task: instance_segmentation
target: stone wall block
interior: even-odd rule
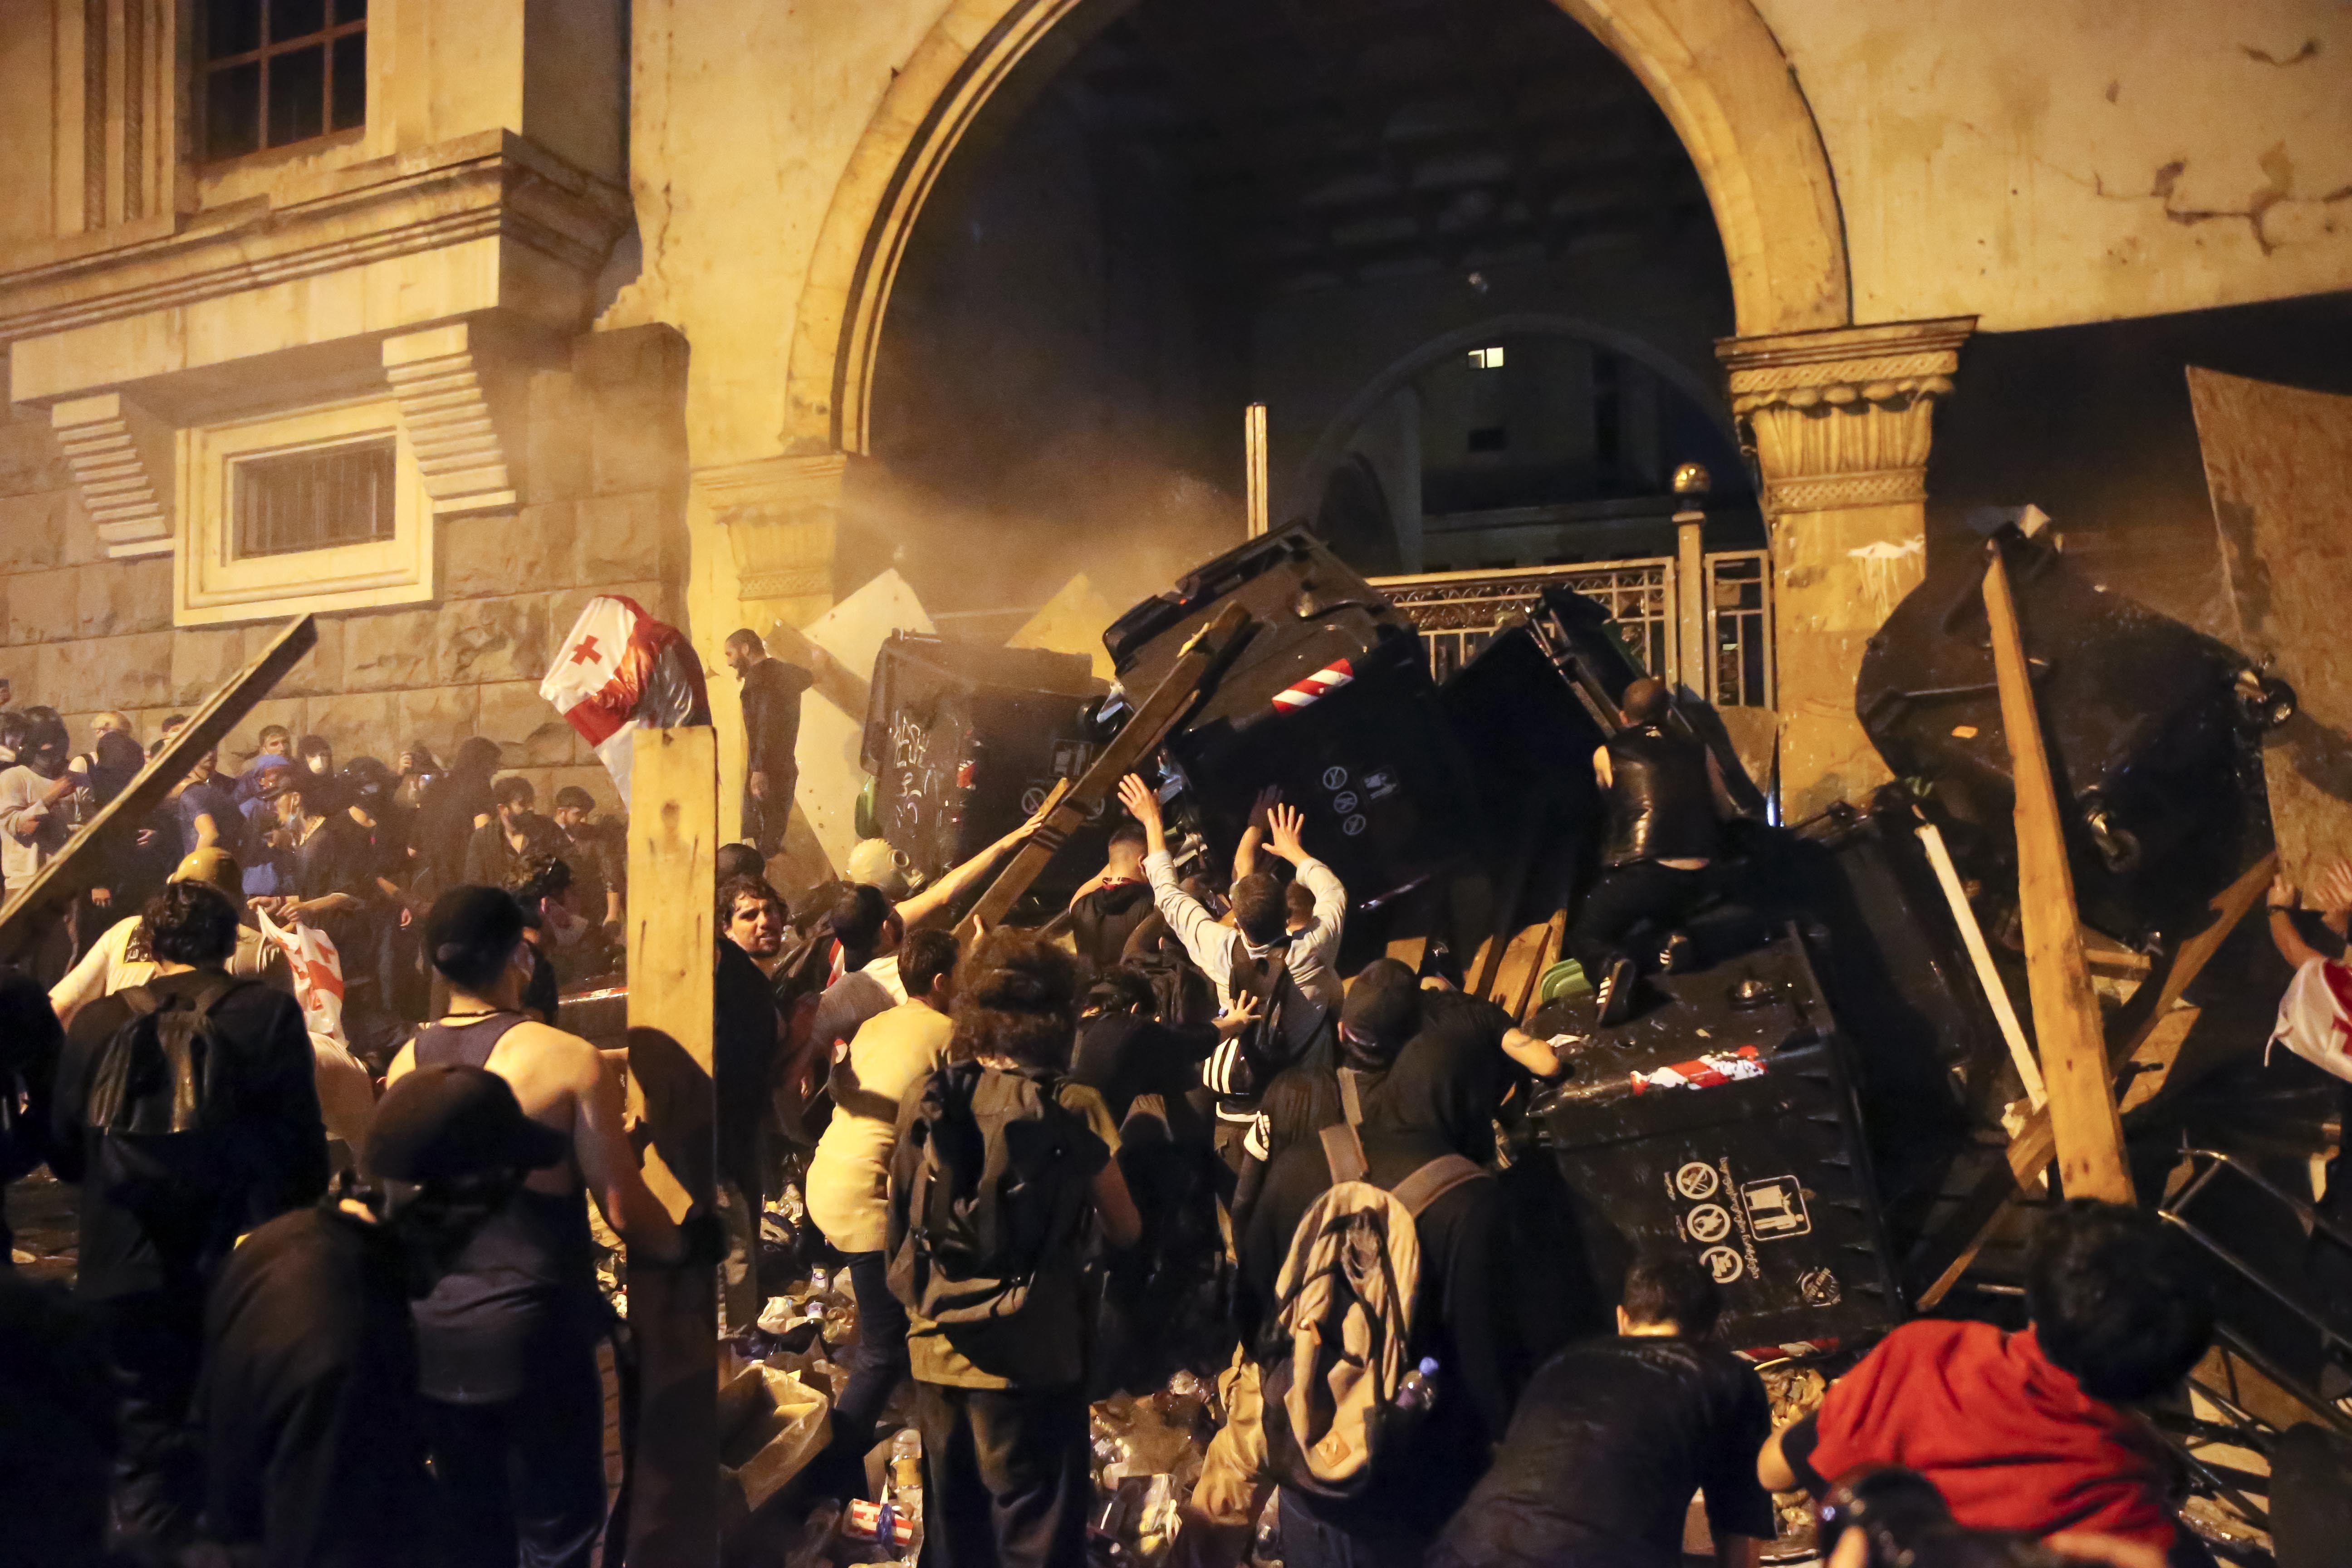
[[[446,766],[451,761],[458,743],[478,732],[478,687],[469,685],[431,688],[400,692],[396,699],[396,740],[391,744],[394,755],[385,759],[394,763],[398,751],[416,742],[426,745]]]
[[[534,682],[543,678],[551,650],[549,615],[551,595],[524,595],[508,598],[468,601],[442,606],[436,639],[439,654],[441,680],[453,684],[528,679]]]
[[[245,662],[243,629],[236,628],[219,629],[186,628],[171,635],[168,662],[167,701],[184,710],[200,703],[236,675]]]
[[[76,635],[82,637],[104,637],[162,629],[171,625],[173,562],[167,555],[89,563],[74,570],[78,579]]]
[[[684,416],[686,347],[682,335],[664,324],[589,335],[574,344],[573,372],[592,404],[589,487],[599,496],[683,484],[687,468]]]
[[[257,703],[219,747],[219,761],[224,772],[239,773],[259,753],[259,732],[272,725],[283,725],[296,740],[310,731],[309,703],[306,699],[274,696]]]
[[[27,412],[39,416],[0,422],[0,495],[16,496],[39,490],[60,490],[70,485],[70,473],[64,460],[62,449],[49,426],[46,410],[34,409]]]
[[[572,543],[573,525],[569,502],[527,506],[512,513],[452,520],[445,524],[440,544],[444,593],[449,600],[511,595],[525,587],[546,588],[566,586],[575,581],[576,552]]]
[[[17,702],[43,702],[63,710],[86,711],[152,706],[171,700],[171,633],[157,633],[42,644],[35,670],[36,692],[17,691]]]
[[[625,494],[596,497],[581,501],[576,509],[575,542],[577,556],[573,581],[587,585],[670,578],[666,563],[674,505],[666,491],[640,490]]]
[[[20,574],[9,583],[8,642],[16,645],[65,641],[78,637],[80,616],[79,574],[71,568]]]
[[[601,818],[625,818],[626,812],[611,774],[599,763],[556,767],[549,770],[550,787],[541,809],[551,814],[554,793],[569,786],[584,788],[596,803]]]
[[[350,622],[341,617],[320,616],[313,623],[318,635],[315,646],[278,682],[274,691],[279,696],[324,696],[346,689],[345,660]],[[257,656],[282,632],[284,623],[274,620],[246,628],[246,651],[247,660]]]
[[[534,372],[530,383],[529,416],[525,430],[525,502],[536,504],[572,500],[589,492],[592,481],[591,444],[593,438],[593,403],[568,371]]]
[[[78,491],[69,489],[65,492],[61,532],[62,542],[58,561],[59,564],[75,565],[106,561],[110,558]]]
[[[399,721],[399,696],[392,691],[319,696],[310,700],[306,705],[309,731],[323,736],[332,743],[339,766],[360,755],[372,755],[394,767],[403,742]]]
[[[422,610],[351,616],[343,626],[342,685],[347,690],[377,690],[427,686],[434,681],[439,626],[436,610]]]
[[[24,647],[0,647],[0,679],[9,683],[9,701],[19,706],[44,700],[37,692],[39,660],[39,647],[29,645]]]
[[[540,693],[536,681],[504,681],[486,684],[480,688],[479,732],[500,743],[503,765],[509,768],[545,767],[576,763],[581,756],[575,731]]]
[[[62,489],[0,495],[0,573],[18,573],[55,566],[63,559],[67,516],[71,500],[70,492]]]

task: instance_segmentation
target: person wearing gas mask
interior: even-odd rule
[[[222,1268],[208,1298],[200,1402],[205,1438],[204,1535],[239,1563],[399,1568],[436,1562],[425,1424],[410,1301],[431,1292],[484,1226],[506,1208],[529,1174],[565,1161],[572,1144],[562,1132],[526,1115],[508,1082],[482,1068],[448,1064],[411,1072],[383,1100],[363,1146],[364,1179],[349,1174],[320,1203],[272,1219],[243,1240]]]

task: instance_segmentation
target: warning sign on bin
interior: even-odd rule
[[[1801,1185],[1794,1175],[1784,1175],[1743,1184],[1738,1192],[1752,1233],[1759,1241],[1782,1239],[1809,1234],[1811,1228]]]

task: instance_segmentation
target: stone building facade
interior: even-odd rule
[[[990,119],[1126,8],[1075,0],[383,0],[278,7],[314,29],[284,47],[236,32],[254,0],[0,0],[0,321],[10,404],[0,434],[1,668],[19,701],[132,709],[144,726],[195,699],[295,610],[323,616],[320,649],[261,712],[357,752],[488,734],[544,784],[604,782],[533,689],[553,644],[589,592],[625,591],[687,629],[712,671],[734,626],[807,621],[858,585],[837,545],[873,466],[875,389],[898,268],[927,206],[997,132]],[[1776,571],[1781,781],[1790,816],[1867,786],[1877,768],[1850,713],[1860,641],[1924,566],[1937,408],[1969,391],[1969,342],[1979,337],[2317,296],[2352,287],[2352,13],[2315,1],[1921,0],[1900,7],[1782,0],[1543,0],[1606,49],[1680,142],[1719,246],[1728,315],[1714,326],[1722,408],[1751,449]],[[341,565],[263,569],[226,550],[223,474],[254,454],[298,453],[352,436],[396,445],[398,528]],[[1313,510],[1300,489],[1332,432],[1273,420],[1276,513]],[[1268,25],[1247,5],[1201,5],[1200,38],[1240,45]],[[728,679],[717,674],[723,772],[740,768]],[[1249,395],[1284,377],[1255,366]],[[1543,190],[1550,174],[1496,175]]]

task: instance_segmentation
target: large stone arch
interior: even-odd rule
[[[1810,110],[1771,31],[1749,0],[1554,0],[1631,68],[1668,117],[1705,184],[1729,269],[1738,332],[1744,337],[1844,326],[1851,316],[1847,258],[1831,167]],[[990,97],[1028,54],[1087,0],[954,0],[896,78],[854,151],[824,217],[797,308],[787,364],[786,451],[810,455],[867,451],[871,377],[892,282],[927,195]]]

